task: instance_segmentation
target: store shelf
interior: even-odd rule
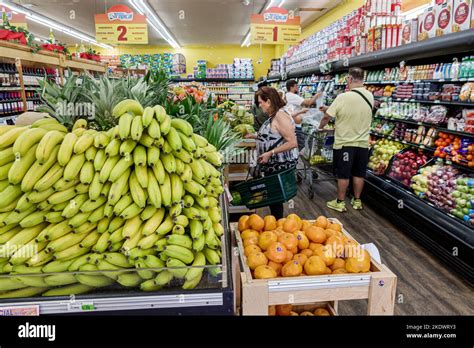
[[[474,274],[472,270],[472,261],[474,257],[474,235],[473,227],[419,198],[411,192],[404,189],[387,178],[377,176],[368,171],[363,199],[372,207],[389,218],[392,222],[400,227],[405,233],[424,246],[469,281],[474,284]]]
[[[245,206],[231,206],[233,205],[229,206],[229,213],[232,214],[241,214],[246,213],[255,212],[255,209],[249,209]]]
[[[405,140],[398,139],[391,136],[385,135],[371,131],[370,134],[374,136],[385,138],[391,140],[413,147],[432,152],[433,152],[437,149],[420,144],[417,144],[405,141]]]
[[[398,122],[415,125],[428,127],[435,128],[440,131],[451,134],[466,137],[474,137],[474,133],[470,133],[452,130],[434,124],[423,122],[419,122],[411,120],[392,118],[380,116],[376,116],[374,117],[375,119],[386,120],[392,122]]]
[[[468,52],[472,51],[472,47],[474,47],[474,29],[467,30],[421,41],[389,49],[378,51],[344,60],[340,60],[332,63],[332,68],[331,72],[341,72],[346,71],[352,67],[360,67],[365,68],[385,65],[396,64],[402,61],[410,61],[427,58],[431,58],[453,54]],[[294,78],[321,74],[319,66],[315,66],[288,72],[288,78]]]
[[[470,107],[474,107],[474,102],[461,102],[443,101],[437,100],[433,101],[427,100],[420,100],[408,98],[397,98],[385,97],[381,96],[383,97],[374,97],[375,99],[380,100],[395,102],[407,102],[412,103],[429,104],[440,105],[457,106]]]
[[[438,79],[440,80],[432,79],[411,80],[399,81],[375,81],[377,82],[371,81],[367,81],[363,84],[368,85],[384,85],[403,84],[420,83],[424,82],[429,83],[460,83],[470,82],[474,81],[474,78],[470,78],[468,79]]]
[[[229,82],[227,83],[236,82],[254,82],[254,79],[242,79],[222,78],[208,78],[202,79],[194,78],[196,79],[180,78],[173,78],[169,80],[172,82]]]

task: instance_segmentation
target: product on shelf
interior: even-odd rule
[[[470,167],[474,167],[474,139],[457,136],[442,132],[437,133],[439,137],[435,143],[437,147],[434,156],[442,158],[464,166]]]
[[[194,289],[203,277],[204,265],[220,265],[221,237],[224,231],[220,223],[222,215],[217,198],[223,193],[220,172],[215,168],[222,165],[221,156],[206,139],[194,133],[190,124],[181,119],[171,119],[161,106],[143,108],[136,100],[123,100],[115,106],[111,115],[117,119],[119,124],[105,132],[87,128],[87,120],[81,119],[75,121],[72,132],[52,118],[38,120],[30,127],[0,127],[1,221],[0,232],[1,274],[13,276],[0,279],[0,297],[45,296],[64,296],[87,292],[117,283],[126,288],[138,288],[144,291],[157,291],[176,278],[184,289]],[[19,276],[18,273],[54,273],[43,276]],[[210,275],[217,275],[217,266],[209,269]],[[176,270],[171,267],[197,266]],[[116,272],[102,273],[108,269]],[[84,274],[80,271],[96,271]]]
[[[454,189],[451,194],[451,198],[456,203],[455,208],[451,210],[451,214],[469,223],[474,224],[474,177],[463,176],[456,179],[456,185]]]
[[[239,220],[238,228],[243,242],[244,251],[246,262],[256,279],[264,279],[280,277],[310,276],[327,274],[366,273],[370,271],[371,262],[369,253],[359,246],[357,242],[344,234],[341,225],[330,221],[325,216],[320,216],[314,221],[303,220],[295,214],[291,214],[284,218],[277,221],[274,217],[270,215],[263,218],[256,214],[242,216]]]
[[[253,114],[247,111],[245,107],[237,105],[231,102],[225,102],[218,107],[223,108],[229,110],[224,112],[223,119],[231,125],[236,133],[240,133],[243,137],[247,134],[251,134],[255,133],[254,124],[254,118]]]
[[[430,165],[432,166],[427,166],[420,169],[418,174],[412,177],[411,182],[411,187],[416,195],[423,199],[426,195],[428,188],[429,181],[428,179],[431,173],[435,172],[435,171],[441,167],[438,165]]]
[[[455,127],[455,131],[457,128],[461,128],[460,130],[465,132],[468,133],[474,133],[474,109],[464,109],[462,115],[463,125],[458,126],[460,127]]]
[[[474,83],[465,83],[462,87],[459,96],[460,101],[467,102],[474,102]]]
[[[316,306],[316,308],[313,306],[294,306],[291,304],[287,304],[283,305],[275,305],[269,306],[268,311],[268,316],[330,316],[332,315],[328,309],[322,307]]]
[[[374,145],[372,154],[369,160],[368,167],[373,170],[375,174],[379,175],[384,174],[389,164],[392,157],[399,152],[406,146],[398,142],[386,139],[381,139]]]
[[[406,186],[410,186],[411,178],[416,175],[420,167],[424,166],[427,161],[427,157],[424,153],[420,152],[416,152],[412,150],[409,150],[396,154],[392,162],[390,170],[388,176],[395,179],[399,181]]]
[[[425,194],[426,199],[439,208],[449,212],[456,208],[456,203],[453,199],[452,193],[456,186],[456,181],[460,172],[451,166],[439,166],[436,170],[431,172],[428,176],[428,189]]]
[[[473,8],[472,4],[472,0],[453,0],[453,15],[452,28],[452,32],[457,32],[467,30],[470,28],[474,28],[474,17],[471,16],[472,8]]]

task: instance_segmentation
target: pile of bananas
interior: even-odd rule
[[[126,287],[139,287],[144,291],[155,291],[170,283],[174,279],[181,279],[183,289],[193,289],[200,281],[205,267],[188,267],[220,264],[221,237],[224,232],[218,198],[223,191],[220,172],[215,168],[221,166],[221,156],[206,139],[194,133],[191,125],[183,120],[170,118],[161,106],[143,108],[136,100],[124,100],[113,109],[113,116],[118,118],[118,125],[107,131],[88,130],[86,120],[78,120],[70,133],[54,119],[41,119],[28,127],[0,126],[0,298],[35,296],[53,296],[79,294],[116,283]],[[216,275],[218,266],[209,268],[210,275]]]

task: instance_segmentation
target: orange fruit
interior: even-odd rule
[[[294,234],[290,233],[285,233],[278,237],[278,242],[283,243],[288,250],[293,249],[298,246],[298,241]],[[287,220],[290,221],[292,220]]]
[[[291,311],[289,315],[290,316],[299,316],[299,314],[297,312]]]
[[[279,237],[283,234],[287,232],[284,232],[282,228],[277,228],[274,232],[277,236],[278,237]]]
[[[283,225],[283,230],[286,232],[291,233],[296,231],[299,230],[297,221],[296,221],[293,219],[286,219]]]
[[[340,268],[344,268],[345,266],[345,260],[341,258],[336,258],[330,267],[333,271]]]
[[[338,232],[342,232],[342,226],[340,224],[336,223],[334,223],[330,222],[327,228],[327,229],[331,229]]]
[[[278,277],[281,273],[282,263],[277,263],[273,261],[269,261],[268,264],[268,266],[274,269]]]
[[[310,243],[309,249],[313,251],[313,255],[317,255],[317,256],[321,254],[324,246],[323,244],[315,243]]]
[[[310,241],[309,240],[303,231],[297,231],[293,233],[295,236],[298,242],[298,249],[303,250],[303,249],[307,249],[309,246]]]
[[[287,216],[287,219],[289,219],[293,220],[297,222],[298,230],[301,230],[302,224],[302,220],[298,215],[294,214],[291,214]]]
[[[244,230],[241,234],[241,237],[243,240],[254,237],[259,237],[259,232],[251,229],[246,229],[248,230]]]
[[[255,270],[258,266],[262,265],[266,265],[268,261],[266,256],[261,252],[257,252],[255,253],[251,253],[247,258],[247,263],[249,267],[251,270]]]
[[[334,270],[333,270],[332,274],[344,274],[348,273],[346,269],[344,268],[339,268]]]
[[[275,316],[276,314],[276,308],[273,304],[272,306],[269,306],[268,309],[268,315],[271,316]]]
[[[272,215],[268,215],[264,217],[264,230],[266,231],[275,230],[277,227],[277,223],[276,218]]]
[[[329,229],[325,229],[324,231],[326,235],[327,239],[328,238],[336,234],[336,231]]]
[[[250,245],[258,245],[258,237],[251,237],[246,239],[245,239],[243,243],[244,248]]]
[[[302,265],[296,260],[292,260],[284,264],[281,270],[281,273],[283,277],[287,277],[298,276],[302,273],[303,269]]]
[[[332,270],[328,267],[326,267],[325,274],[331,274],[332,272]]]
[[[247,215],[243,215],[239,218],[238,225],[238,230],[241,232],[247,229],[249,229],[249,225],[248,222],[249,216]]]
[[[326,229],[329,223],[328,219],[327,218],[323,216],[319,216],[316,220],[315,219],[314,226],[322,228],[322,229]]]
[[[286,316],[290,315],[293,306],[290,304],[286,304],[282,305],[276,305],[276,312],[278,316]]]
[[[249,245],[244,248],[244,253],[246,257],[252,253],[259,252],[263,251],[256,245]]]
[[[293,259],[293,255],[295,255],[289,250],[287,250],[286,257],[284,261],[283,261],[284,263],[288,262]]]
[[[277,228],[279,227],[283,228],[283,226],[286,220],[286,218],[282,218],[278,220],[277,221]]]
[[[320,256],[323,260],[325,262],[326,266],[331,266],[334,262],[336,258],[335,254],[333,250],[330,245],[326,245],[321,248],[318,248],[314,250],[314,255]]]
[[[269,260],[273,261],[277,263],[281,263],[286,259],[287,255],[287,250],[285,246],[281,243],[277,242],[273,242],[268,248],[265,252],[265,254]]]
[[[349,273],[365,273],[370,271],[371,262],[370,261],[370,255],[367,250],[362,250],[361,254],[355,257],[350,257],[346,259],[345,268]]]
[[[254,271],[254,277],[257,279],[266,279],[273,278],[277,277],[277,274],[275,270],[269,266],[267,265],[261,265],[257,267],[256,267]]]
[[[302,223],[302,225],[301,230],[304,231],[309,227],[312,226],[311,222],[307,220],[303,220]]]
[[[256,214],[253,214],[249,217],[248,221],[250,228],[258,231],[262,231],[264,227],[264,221],[260,216]]]
[[[326,265],[321,257],[317,256],[312,256],[310,257],[309,257],[304,266],[305,273],[308,275],[320,275],[325,273],[326,271]]]
[[[315,316],[330,316],[330,314],[326,309],[322,308],[319,308],[315,310],[314,313]]]
[[[267,250],[267,249],[271,243],[276,242],[278,239],[277,235],[274,232],[270,231],[266,231],[261,233],[258,239],[258,243],[259,247],[263,250]]]
[[[313,313],[308,311],[303,311],[305,312],[302,312],[298,315],[303,316],[314,316],[314,315]]]
[[[319,227],[311,226],[305,231],[307,238],[311,241],[315,243],[324,243],[327,237],[326,234],[323,229]]]
[[[335,235],[333,235],[326,240],[325,245],[329,245],[332,249],[335,254],[336,257],[342,257],[344,254],[344,242],[342,237]]]
[[[293,260],[297,260],[303,267],[308,258],[308,256],[303,253],[298,253],[300,254],[296,254],[293,256]]]
[[[313,254],[313,250],[312,250],[308,248],[309,249],[305,249],[301,250],[301,253],[307,256],[308,258],[312,256]]]

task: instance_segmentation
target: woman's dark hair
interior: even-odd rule
[[[258,104],[258,98],[260,97],[263,101],[268,102],[266,101],[270,100],[271,107],[271,111],[269,112],[269,116],[271,117],[275,115],[278,111],[280,109],[286,105],[286,104],[277,91],[277,90],[271,87],[261,87],[256,93],[256,100]]]

